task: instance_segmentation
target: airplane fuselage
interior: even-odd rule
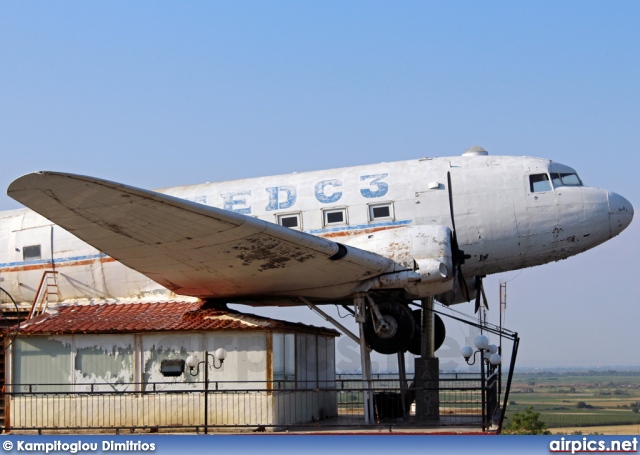
[[[412,242],[406,241],[409,230],[418,226],[445,226],[452,229],[451,197],[458,243],[466,258],[461,268],[465,277],[481,276],[538,265],[567,258],[592,248],[620,233],[632,220],[633,208],[625,198],[606,190],[584,186],[573,169],[549,160],[536,158],[477,155],[414,160],[162,189],[157,192],[253,217],[382,255],[411,268],[415,259]],[[116,301],[132,298],[173,299],[177,296],[143,275],[128,268],[28,209],[0,213],[0,285],[21,302],[32,302],[44,270],[55,270],[59,273],[58,290],[61,300],[82,299]],[[329,300],[340,297],[344,290],[314,290],[309,296]],[[449,189],[447,173],[452,181]]]

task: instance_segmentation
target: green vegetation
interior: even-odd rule
[[[594,371],[582,372],[557,372],[515,373],[506,416],[505,430],[516,417],[521,420],[526,417],[532,420],[532,415],[538,414],[537,419],[550,429],[564,427],[579,427],[640,424],[640,372]]]
[[[503,429],[502,434],[520,434],[527,435],[550,434],[550,431],[547,430],[547,426],[540,418],[540,413],[534,412],[532,407],[530,405],[523,413],[519,412],[514,412],[511,416],[507,425]]]

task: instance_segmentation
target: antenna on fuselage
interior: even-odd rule
[[[483,148],[479,146],[472,146],[464,152],[462,156],[486,156],[489,154],[488,151]]]
[[[477,313],[480,309],[481,304],[480,299],[482,295],[484,307],[488,310],[489,309],[487,300],[483,285],[483,276],[475,276],[475,287],[476,291],[475,304],[475,313]]]

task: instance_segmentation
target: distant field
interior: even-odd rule
[[[640,435],[640,425],[618,425],[614,426],[600,426],[578,427],[564,427],[549,429],[554,434],[569,434],[577,432],[581,432],[584,434],[592,434],[596,433],[606,435],[613,435],[617,434],[622,435]]]
[[[507,418],[515,412],[524,410],[531,405],[551,430],[562,429],[568,433],[576,431],[615,434],[617,429],[623,425],[637,434],[640,423],[640,412],[633,412],[640,409],[640,372],[619,372],[611,371],[605,372],[594,372],[575,373],[551,373],[547,372],[525,373],[515,373],[509,400],[511,404],[507,406]]]

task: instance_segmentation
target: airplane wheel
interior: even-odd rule
[[[414,335],[415,325],[411,311],[406,305],[397,303],[388,302],[384,302],[377,305],[380,311],[387,324],[387,330],[376,333],[373,326],[371,311],[367,310],[364,328],[365,339],[369,347],[378,352],[384,354],[392,354],[406,350]]]
[[[413,310],[413,317],[415,326],[414,331],[414,335],[408,347],[409,352],[417,356],[421,356],[421,310]],[[435,350],[438,350],[444,342],[446,335],[446,329],[444,323],[438,314],[434,314],[434,330],[435,328],[434,338]]]

